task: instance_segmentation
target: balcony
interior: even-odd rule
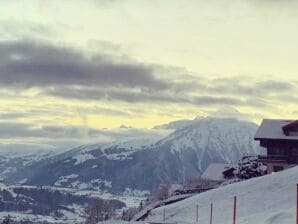
[[[259,161],[264,163],[271,162],[287,163],[288,163],[289,159],[289,156],[285,155],[269,155],[265,156],[259,155],[258,157]]]

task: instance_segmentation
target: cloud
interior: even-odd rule
[[[27,108],[22,111],[12,110],[13,111],[4,110],[0,110],[0,121],[14,121],[28,118],[35,119],[40,119],[44,116],[49,117],[53,117],[57,119],[58,117],[62,119],[66,117],[82,116],[83,118],[86,114],[91,115],[102,115],[115,116],[128,117],[132,116],[131,111],[124,111],[120,109],[103,107],[99,106],[82,106],[82,105],[67,107],[59,104],[57,105],[48,105],[41,108],[39,107],[33,109],[34,105],[30,106],[30,109]],[[61,108],[65,108],[62,111]]]
[[[217,109],[217,110],[210,113],[209,116],[213,117],[224,118],[232,118],[240,120],[248,121],[248,119],[247,115],[241,113],[236,109],[232,107],[228,106],[224,106],[226,107],[221,107]]]
[[[260,91],[268,92],[266,91],[273,92],[281,92],[290,91],[294,89],[294,85],[292,83],[288,82],[272,80],[266,80],[268,81],[259,82],[255,85],[257,86],[254,87]]]
[[[57,32],[48,25],[34,22],[30,21],[17,21],[13,20],[9,19],[11,20],[0,20],[0,25],[1,23],[0,29],[1,40],[7,39],[8,40],[19,38],[28,37],[34,36],[35,37],[53,37],[55,34]]]
[[[83,50],[37,41],[20,40],[11,42],[0,42],[0,68],[1,72],[0,85],[4,88],[17,88],[24,91],[31,88],[39,88],[39,94],[69,99],[96,101],[135,103],[164,103],[191,104],[197,106],[224,105],[260,107],[269,107],[267,99],[272,94],[287,94],[296,89],[296,84],[284,81],[268,80],[251,80],[237,77],[216,79],[210,79],[188,75],[186,69],[160,66],[162,65],[145,64],[129,60],[125,60],[114,55],[106,54],[104,49],[98,48],[99,52],[88,56]],[[109,113],[120,116],[124,114],[119,111],[108,111],[103,109],[101,113]],[[103,48],[113,47],[112,51],[119,47],[104,41]]]
[[[118,89],[80,89],[80,91],[77,91],[71,88],[70,89],[60,88],[56,88],[49,90],[45,93],[48,94],[69,99],[91,100],[108,101],[117,101],[131,103],[174,103],[181,104],[204,105],[241,105],[245,103],[242,99],[234,98],[236,97],[214,96],[208,96],[210,95],[202,96],[190,96],[183,94],[176,94],[173,92],[153,92],[137,91]]]
[[[89,132],[95,136],[95,132],[98,137],[106,132],[104,132],[98,129],[94,129],[83,126],[66,126],[50,125],[36,126],[32,124],[23,123],[19,122],[0,122],[0,139],[27,138],[33,138],[56,139],[81,139],[89,137]]]
[[[273,93],[277,94],[280,93],[284,93],[294,91],[296,87],[295,83],[291,81],[285,81],[267,80],[261,81],[257,79],[253,80],[242,77],[243,78],[235,77],[230,78],[224,78],[216,79],[209,81],[208,85],[203,89],[208,92],[218,93],[222,93],[245,96],[265,97]]]
[[[154,72],[152,67],[138,63],[130,63],[128,62],[118,63],[108,56],[100,53],[92,56],[87,56],[81,51],[71,48],[52,45],[48,43],[35,42],[31,41],[17,41],[13,42],[0,42],[0,52],[1,56],[0,63],[1,76],[0,77],[0,84],[4,86],[21,86],[25,88],[34,87],[57,86],[68,86],[72,85],[83,86],[115,86],[121,86],[133,88],[148,88],[156,90],[168,88],[168,84],[154,76]]]
[[[6,138],[25,137],[41,137],[44,135],[38,129],[30,125],[21,123],[9,122],[1,122],[0,125],[0,138]]]
[[[95,135],[94,132],[98,135],[105,133],[99,130],[90,128],[83,126],[64,126],[52,125],[34,126],[33,124],[29,124],[17,122],[0,122],[0,138],[4,139],[11,138],[34,138],[57,139],[80,139],[88,137],[88,133],[91,132]]]
[[[123,128],[119,129],[101,129],[91,128],[86,126],[80,125],[70,125],[66,126],[56,125],[48,125],[36,126],[32,124],[16,122],[0,122],[0,139],[19,138],[34,138],[57,139],[74,139],[95,138],[105,136],[108,138],[113,137],[113,139],[124,137],[130,137],[134,136],[136,137],[145,132],[145,130],[131,128],[123,130]]]
[[[17,119],[26,117],[30,114],[19,112],[6,112],[4,113],[0,113],[0,119],[5,119],[3,120],[12,119]]]
[[[217,84],[216,81],[208,80],[206,86],[204,83],[194,82],[190,84],[190,88],[187,88],[188,83],[171,87],[171,89],[157,91],[139,90],[124,88],[101,88],[99,89],[86,87],[77,89],[72,87],[56,87],[45,90],[44,94],[50,95],[67,99],[103,101],[108,102],[119,101],[117,102],[136,103],[160,103],[164,104],[168,103],[185,104],[200,106],[222,105],[239,106],[248,106],[260,108],[267,108],[271,106],[269,102],[272,94],[278,95],[285,95],[289,94],[295,90],[295,86],[290,83],[285,82],[271,81],[271,80],[247,84],[243,84],[239,81],[234,81],[234,83],[230,80],[224,84]]]
[[[168,130],[159,130],[139,129],[122,127],[117,129],[99,129],[82,126],[77,126],[73,125],[67,126],[51,125],[35,126],[30,124],[11,122],[0,122],[0,137],[1,141],[0,146],[0,151],[12,149],[35,150],[39,149],[64,150],[79,145],[97,143],[102,144],[116,142],[138,141],[142,144],[142,142],[155,142],[170,133]]]
[[[238,98],[234,97],[223,97],[215,96],[217,97],[211,96],[202,96],[194,98],[193,102],[198,105],[210,105],[214,104],[221,105],[243,105],[245,102],[242,100]]]

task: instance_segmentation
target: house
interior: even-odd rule
[[[229,179],[235,176],[234,173],[236,165],[230,164],[212,163],[211,163],[204,172],[201,176],[201,178],[206,179],[217,181],[224,181],[226,178]]]
[[[230,167],[232,168],[229,168],[223,171],[222,173],[225,179],[230,179],[235,177],[235,173],[236,169],[234,167]]]
[[[267,156],[259,156],[259,160],[267,166],[267,172],[270,173],[279,171],[298,164],[298,120],[288,120],[268,119],[264,119],[261,124],[255,135],[254,139],[260,141],[260,146],[267,149]]]

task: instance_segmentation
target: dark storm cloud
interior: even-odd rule
[[[155,89],[163,89],[168,87],[168,84],[163,81],[156,78],[153,74],[153,68],[137,63],[117,63],[107,56],[102,53],[92,57],[87,57],[81,52],[72,48],[60,47],[43,43],[35,43],[28,41],[19,41],[17,42],[4,42],[0,43],[0,69],[1,73],[0,80],[0,84],[7,86],[12,86],[14,85],[28,87],[60,86],[67,85],[92,86],[118,86],[135,87]]]

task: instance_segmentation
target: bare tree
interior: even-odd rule
[[[85,211],[86,215],[86,224],[95,224],[99,222],[104,220],[108,220],[112,216],[114,211],[111,201],[100,199],[102,198],[95,198],[97,199],[92,199]]]
[[[153,189],[152,196],[153,201],[156,200],[164,200],[168,198],[169,196],[169,192],[171,185],[168,183],[164,183],[160,184],[154,191]]]
[[[135,207],[131,207],[131,208],[126,209],[128,210],[123,211],[121,219],[127,221],[131,221],[135,214],[136,215],[139,211],[139,209]]]
[[[13,224],[13,221],[10,215],[9,215],[7,216],[6,216],[2,222],[2,224]]]

